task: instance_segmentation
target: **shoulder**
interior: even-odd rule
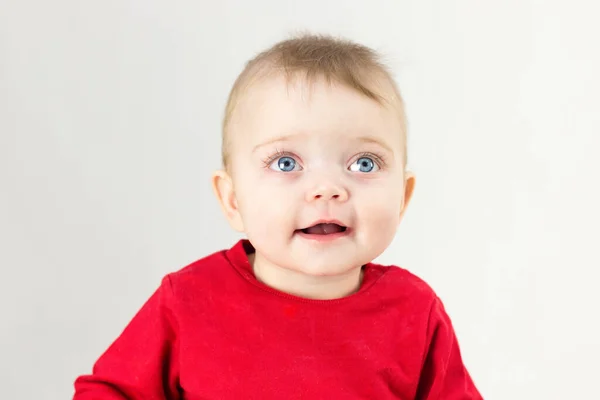
[[[176,302],[190,300],[197,301],[201,298],[210,297],[217,294],[231,291],[237,282],[242,281],[239,279],[239,273],[237,269],[233,268],[230,257],[232,251],[236,246],[231,249],[225,249],[214,252],[166,275],[163,279],[162,285],[169,287],[173,297]]]
[[[381,275],[372,289],[376,291],[383,297],[403,303],[408,303],[423,311],[430,310],[435,306],[439,299],[435,291],[425,280],[408,270],[396,265],[385,265],[373,263],[368,265],[373,271]]]
[[[227,250],[219,250],[194,261],[183,267],[168,274],[168,277],[171,281],[179,284],[196,280],[199,276],[213,275],[219,272],[228,261],[226,255]]]

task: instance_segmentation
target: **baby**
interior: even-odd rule
[[[276,44],[250,61],[233,86],[226,108],[223,126],[223,169],[213,175],[212,186],[230,226],[248,236],[231,247],[208,256],[166,276],[159,287],[115,341],[97,361],[91,374],[76,378],[74,400],[101,400],[350,399],[482,399],[463,363],[453,327],[441,301],[426,283],[403,268],[372,263],[390,244],[416,185],[414,176],[407,171],[406,122],[403,101],[393,80],[373,50],[349,41],[323,36],[305,35]]]

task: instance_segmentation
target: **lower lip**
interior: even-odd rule
[[[316,242],[330,242],[348,236],[351,230],[347,229],[345,231],[341,232],[319,235],[321,234],[308,234],[301,231],[297,231],[296,234],[306,239]]]

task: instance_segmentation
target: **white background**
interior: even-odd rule
[[[89,372],[95,360],[114,339],[167,273],[217,250],[229,247],[238,239],[222,217],[209,186],[210,174],[220,163],[220,124],[227,93],[247,58],[300,29],[342,35],[371,46],[385,54],[406,100],[410,132],[409,163],[418,178],[415,196],[395,242],[378,261],[402,265],[427,280],[445,302],[456,329],[467,366],[485,399],[589,399],[598,397],[599,322],[600,160],[600,31],[596,1],[502,1],[448,0],[376,1],[274,0],[234,1],[54,1],[0,0],[0,386],[5,399],[63,399],[71,397],[75,376]]]

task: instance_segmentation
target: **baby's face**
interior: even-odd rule
[[[394,237],[402,213],[405,182],[401,127],[397,112],[340,85],[330,86],[323,82],[316,83],[309,92],[308,85],[300,81],[288,87],[284,80],[273,78],[254,87],[243,98],[232,121],[231,173],[236,200],[244,230],[257,252],[257,260],[311,275],[338,275],[371,261],[385,250]]]

